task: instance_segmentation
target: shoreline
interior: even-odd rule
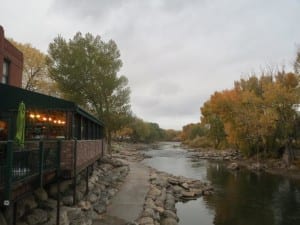
[[[177,215],[176,202],[185,202],[197,199],[201,197],[213,194],[213,187],[208,183],[200,180],[178,176],[161,171],[148,166],[150,170],[148,181],[149,183],[149,189],[146,195],[142,211],[139,217],[135,220],[135,224],[144,225],[177,225],[179,220]],[[152,145],[142,144],[115,143],[113,152],[112,156],[121,159],[141,163],[145,156],[140,150],[150,149]]]
[[[182,147],[187,151],[193,154],[189,157],[196,161],[200,159],[215,160],[224,162],[228,167],[228,169],[234,170],[245,169],[256,172],[265,172],[269,174],[280,176],[288,178],[295,180],[300,180],[300,168],[293,164],[288,167],[282,159],[260,159],[258,160],[254,157],[250,158],[246,158],[241,155],[238,151],[234,150],[221,150],[197,148],[193,148],[183,145]]]

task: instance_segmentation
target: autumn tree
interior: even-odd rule
[[[73,101],[95,114],[99,119],[104,121],[109,147],[111,144],[111,136],[112,132],[118,130],[127,122],[130,111],[130,90],[128,86],[128,79],[124,76],[117,76],[122,64],[120,57],[120,53],[116,44],[112,39],[106,42],[101,39],[99,35],[95,36],[89,33],[82,35],[79,31],[73,38],[67,41],[61,36],[56,37],[53,42],[49,44],[47,63],[49,72],[51,76],[57,83],[65,98]]]
[[[22,86],[23,88],[31,91],[35,91],[46,94],[54,96],[58,96],[59,94],[54,82],[48,75],[46,67],[46,55],[39,50],[28,43],[23,44],[15,41],[11,39],[10,42],[22,52],[24,57],[24,61],[22,79]]]
[[[286,146],[287,151],[291,151],[290,145],[292,138],[295,138],[297,117],[297,113],[294,106],[299,102],[299,89],[298,91],[299,76],[292,73],[287,73],[280,71],[275,74],[264,74],[260,77],[251,76],[247,79],[243,79],[236,81],[233,89],[214,93],[201,109],[202,116],[201,121],[209,125],[208,138],[212,138],[216,143],[223,138],[231,145],[241,150],[246,154],[251,155],[255,153],[264,153],[265,155],[276,152],[279,147]]]

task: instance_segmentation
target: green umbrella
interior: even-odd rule
[[[17,117],[16,126],[16,133],[15,140],[18,145],[23,148],[24,147],[25,135],[25,105],[22,101],[19,105]]]

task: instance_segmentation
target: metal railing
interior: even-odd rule
[[[6,163],[5,159],[6,157],[6,144],[0,142],[0,186],[4,186],[2,185],[5,183],[5,179]]]
[[[39,176],[40,185],[43,185],[43,178],[44,173],[50,170],[56,170],[60,165],[60,145],[59,141],[43,140],[41,141],[29,141],[24,143],[24,148],[20,148],[12,141],[0,142],[0,186],[4,192],[4,198],[6,201],[3,205],[9,204],[9,200],[11,199],[11,193],[13,185],[19,182],[25,182],[29,179],[35,176]]]

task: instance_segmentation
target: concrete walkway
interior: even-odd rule
[[[130,170],[128,175],[125,181],[120,188],[120,190],[113,198],[110,204],[107,209],[107,215],[103,221],[94,221],[93,225],[100,225],[104,224],[111,225],[122,225],[135,220],[139,217],[143,209],[143,205],[145,200],[146,195],[149,189],[149,169],[144,165],[140,163],[129,162]]]

